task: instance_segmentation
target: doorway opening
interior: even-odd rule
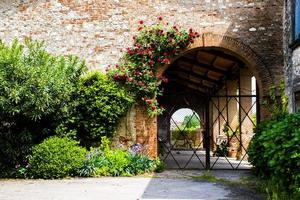
[[[255,133],[255,129],[259,118],[259,112],[258,91],[255,77],[245,63],[238,58],[231,52],[225,49],[217,48],[199,48],[188,53],[182,56],[178,59],[165,71],[164,75],[170,80],[168,85],[165,86],[163,95],[158,101],[167,109],[163,115],[158,117],[158,151],[160,157],[169,169],[250,169],[251,165],[248,161],[248,157],[247,150],[250,142]]]

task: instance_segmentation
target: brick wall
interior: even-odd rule
[[[155,22],[157,16],[163,16],[166,20],[187,28],[191,27],[203,33],[210,32],[227,35],[238,39],[253,49],[261,58],[275,77],[281,77],[283,61],[282,54],[282,1],[278,0],[204,0],[198,1],[192,0],[109,0],[5,0],[0,2],[0,38],[6,41],[10,41],[14,38],[32,37],[34,39],[45,40],[47,47],[51,52],[59,54],[75,54],[87,60],[88,65],[90,69],[104,69],[107,65],[116,63],[121,55],[121,50],[131,44],[131,38],[136,32],[138,19],[142,19],[149,23]]]

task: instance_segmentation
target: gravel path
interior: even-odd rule
[[[236,199],[251,200],[264,199],[262,196],[246,188],[232,187],[216,183],[212,183],[204,181],[197,181],[190,176],[199,176],[203,172],[195,171],[167,171],[152,177],[130,177],[108,178],[81,178],[58,180],[0,180],[0,199],[3,200],[95,200],[115,200],[160,199],[185,199],[222,200]],[[226,176],[230,179],[236,179],[247,174],[234,171],[230,172],[226,171],[216,171],[216,177]]]

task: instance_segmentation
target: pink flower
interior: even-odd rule
[[[128,77],[128,81],[131,82],[133,81],[133,78],[132,77]]]
[[[144,21],[143,20],[139,20],[138,23],[142,25],[143,23],[144,25]]]
[[[169,42],[173,43],[174,39],[172,37],[171,39],[170,37]]]
[[[169,55],[166,51],[164,54],[165,58],[166,57]]]
[[[164,83],[168,83],[168,78],[164,77],[162,77],[162,82]]]
[[[117,74],[115,74],[114,77],[115,80],[118,80],[119,79],[119,75]]]
[[[160,21],[162,21],[163,18],[161,17],[163,16],[159,16],[158,19]]]

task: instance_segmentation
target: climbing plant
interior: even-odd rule
[[[127,48],[119,64],[114,65],[116,66],[108,68],[108,75],[115,81],[124,86],[129,93],[135,97],[136,101],[144,103],[146,105],[148,113],[151,116],[157,115],[162,113],[164,109],[157,103],[157,97],[162,94],[162,89],[161,84],[168,84],[168,78],[161,76],[156,72],[159,66],[170,64],[172,59],[194,42],[194,38],[201,36],[191,28],[188,30],[183,30],[175,25],[171,25],[168,23],[164,23],[162,17],[158,17],[158,23],[151,25],[145,25],[144,21],[140,20],[138,28],[138,34],[133,37],[133,45]]]

